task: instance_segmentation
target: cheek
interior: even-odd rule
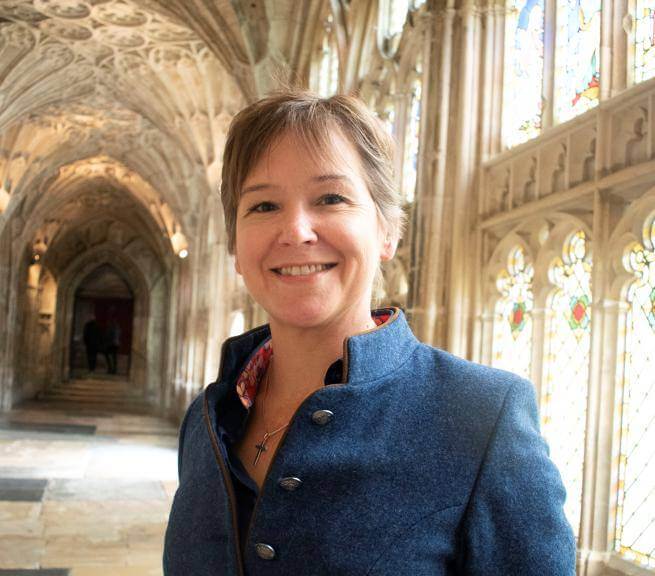
[[[358,266],[372,269],[377,268],[380,260],[380,254],[379,237],[377,231],[377,227],[368,225],[361,223],[340,230],[338,237],[338,244],[344,253],[350,255],[355,261],[359,263]]]
[[[253,277],[261,272],[264,263],[268,254],[268,243],[264,233],[250,232],[244,229],[242,234],[237,236],[235,248],[235,255],[239,273],[246,277]]]
[[[251,257],[251,249],[250,242],[243,242],[244,239],[242,235],[237,235],[235,246],[235,266],[238,273],[243,274],[249,269]]]

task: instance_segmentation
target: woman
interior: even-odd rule
[[[181,426],[179,460],[180,485],[173,503],[165,544],[164,565],[167,576],[234,575],[574,575],[575,542],[563,512],[564,490],[540,434],[532,385],[514,375],[470,363],[416,341],[400,309],[370,310],[372,291],[380,263],[393,257],[402,229],[402,212],[392,184],[392,143],[375,117],[356,98],[338,95],[325,100],[305,93],[285,93],[256,102],[235,116],[226,143],[221,191],[230,249],[250,295],[268,312],[270,323],[224,342],[219,377],[191,405]]]

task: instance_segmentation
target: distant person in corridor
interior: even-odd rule
[[[83,328],[83,338],[87,359],[88,371],[95,372],[97,360],[97,355],[101,348],[103,339],[101,331],[94,314],[85,324]]]

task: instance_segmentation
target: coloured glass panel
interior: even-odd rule
[[[414,80],[412,84],[411,97],[409,104],[409,115],[404,146],[403,177],[403,195],[406,202],[413,202],[415,197],[417,177],[421,107],[422,80],[419,67],[418,71],[419,75]]]
[[[624,376],[620,395],[621,431],[615,548],[626,558],[649,568],[655,568],[655,452],[655,348],[655,215],[644,228],[643,243],[635,243],[626,250],[624,265],[635,277],[628,290],[627,297],[628,309],[625,335]]]
[[[580,231],[571,236],[564,247],[562,257],[555,260],[549,268],[550,281],[556,287],[548,299],[541,410],[542,422],[542,431],[551,448],[551,457],[560,470],[567,492],[565,512],[577,536],[580,522],[589,366],[591,327],[591,258],[588,252],[584,232]]]
[[[635,4],[634,50],[634,76],[635,82],[640,82],[655,76],[655,0],[637,0]]]
[[[544,0],[531,0],[523,1],[509,0],[506,14],[503,104],[503,136],[505,144],[512,146],[526,141],[538,135],[542,127],[542,104],[544,53]]]
[[[598,103],[600,78],[599,63],[601,8],[601,0],[558,0],[557,7],[555,70],[554,78],[555,82],[555,119],[559,122],[565,121],[593,107]]]
[[[533,265],[527,261],[523,248],[517,246],[510,251],[507,267],[497,276],[497,287],[502,297],[496,302],[493,330],[493,350],[492,365],[496,367],[514,372],[526,378],[530,378],[532,339],[532,315],[533,301],[532,282],[534,275]]]

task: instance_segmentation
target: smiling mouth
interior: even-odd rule
[[[304,276],[328,270],[336,266],[336,263],[330,263],[326,264],[313,264],[294,266],[287,266],[279,268],[273,268],[272,271],[281,276]]]

